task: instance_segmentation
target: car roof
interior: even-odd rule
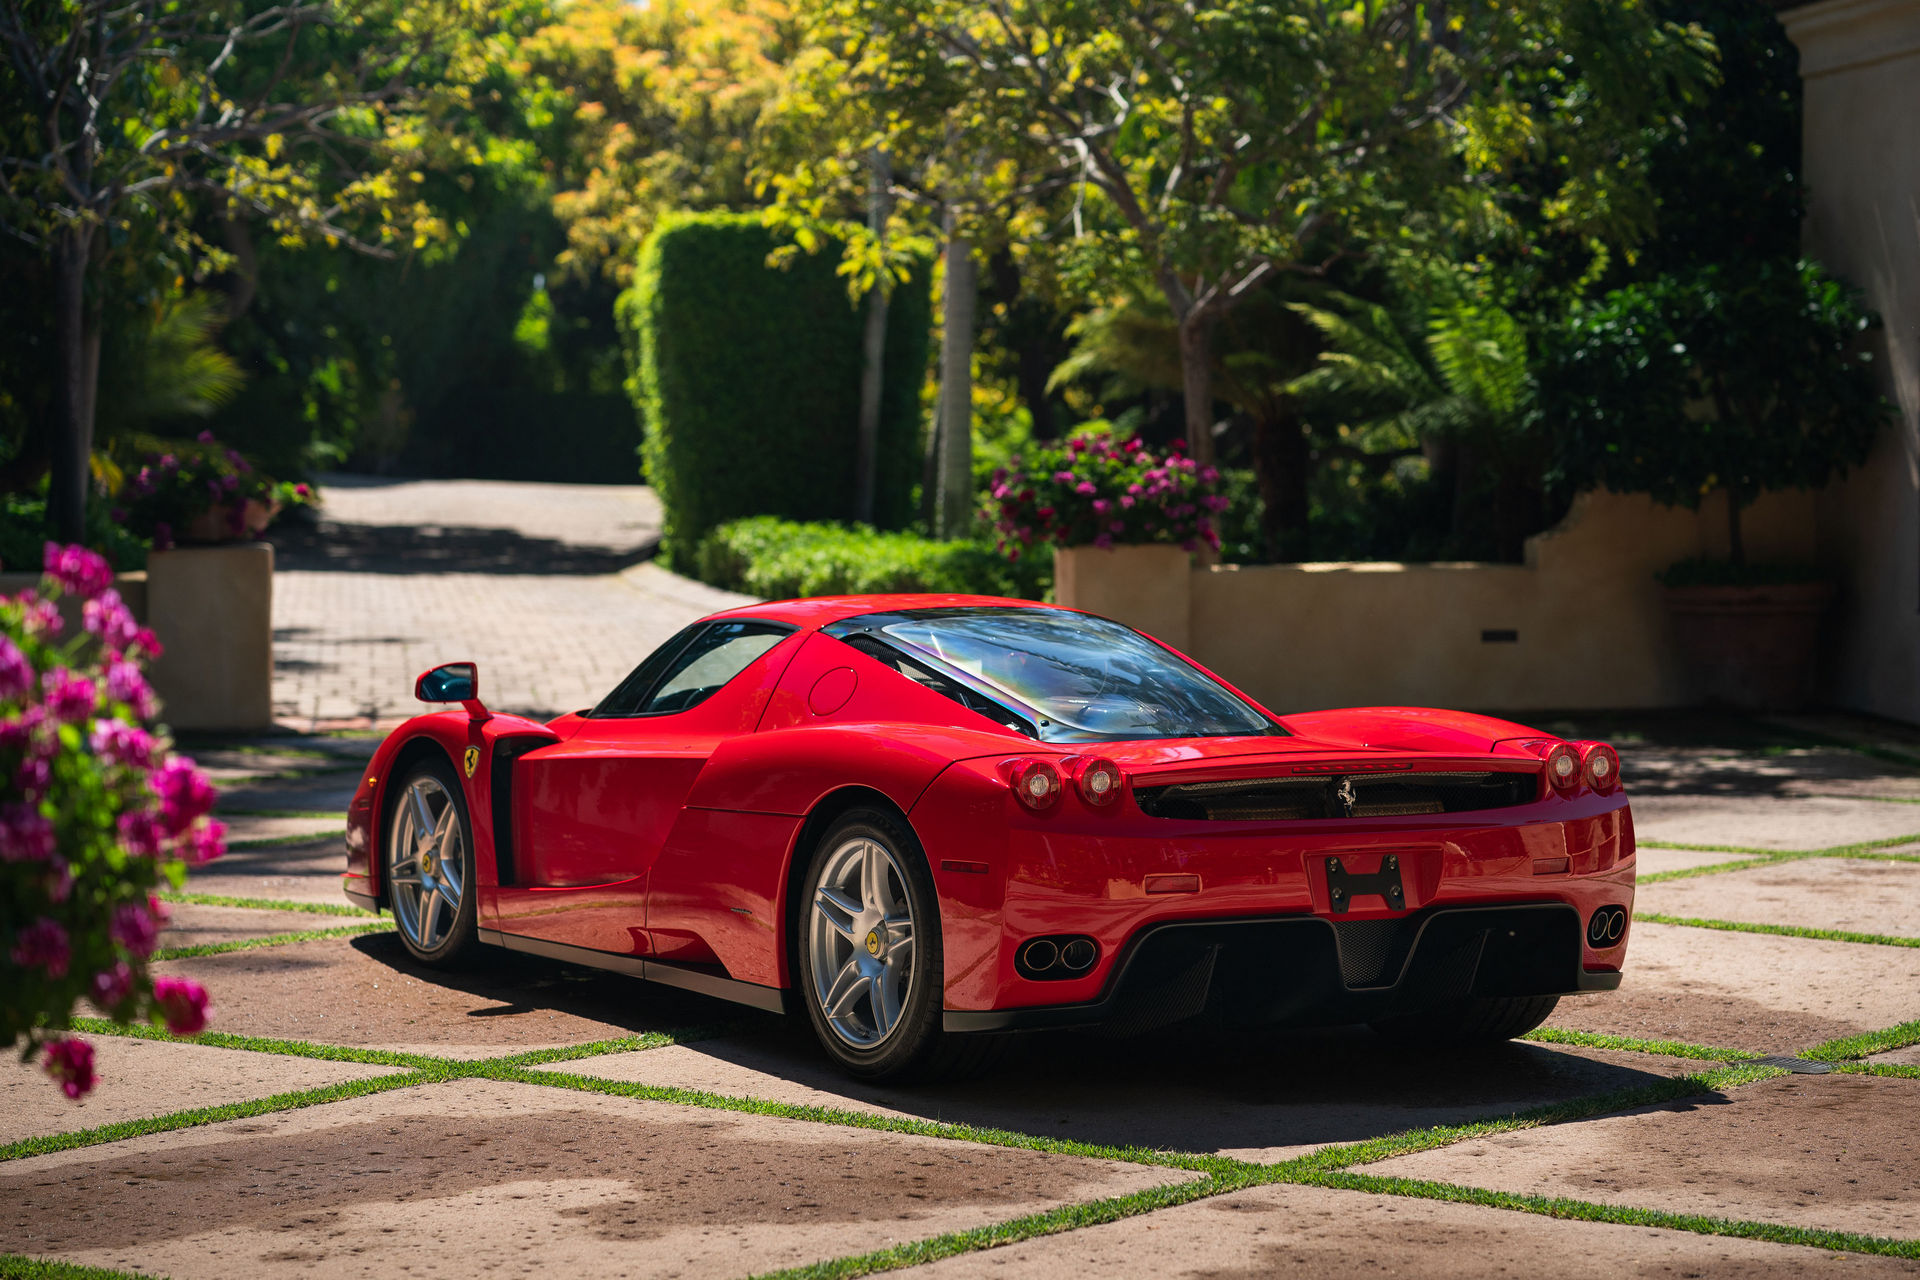
[[[751,604],[710,615],[712,619],[744,618],[782,622],[807,630],[817,629],[845,619],[873,613],[932,608],[972,607],[992,607],[1054,610],[1064,612],[1077,612],[1030,600],[977,595],[947,594],[878,594],[847,596],[826,596]]]

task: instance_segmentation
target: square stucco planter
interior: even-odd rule
[[[1102,548],[1085,546],[1054,549],[1054,594],[1056,603],[1107,617],[1144,632],[1184,652],[1191,643],[1189,617],[1191,554],[1174,544],[1148,544]]]
[[[175,730],[263,729],[271,725],[273,548],[263,542],[151,552],[147,562],[147,621],[166,648],[163,656],[152,665],[151,680],[164,705],[161,718]]]

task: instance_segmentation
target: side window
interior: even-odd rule
[[[667,714],[695,707],[729,682],[793,631],[789,626],[757,622],[732,622],[695,625],[680,633],[650,656],[590,713],[597,719]]]

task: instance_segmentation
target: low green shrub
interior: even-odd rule
[[[704,539],[696,558],[696,576],[713,585],[773,599],[820,595],[910,592],[970,593],[1043,599],[1051,588],[1051,557],[1029,554],[1014,562],[981,541],[936,541],[911,532],[881,532],[859,525],[791,522],[775,517],[756,517],[723,524]]]
[[[43,480],[33,492],[0,495],[0,572],[35,572],[41,567],[44,545],[58,536],[47,514],[46,486]],[[90,496],[86,514],[84,546],[103,556],[115,571],[126,572],[145,569],[149,543],[124,526],[124,513],[113,507],[109,499],[97,493]]]

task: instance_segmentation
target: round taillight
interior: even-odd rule
[[[1545,756],[1545,765],[1548,778],[1555,789],[1564,792],[1571,792],[1579,785],[1581,765],[1578,753],[1570,744],[1562,742],[1555,745]]]
[[[1614,749],[1605,743],[1593,742],[1583,746],[1582,777],[1587,786],[1597,792],[1605,793],[1615,788],[1619,784],[1620,767],[1618,755]]]
[[[1118,766],[1110,760],[1099,758],[1084,762],[1077,772],[1076,781],[1078,792],[1085,803],[1093,807],[1104,807],[1113,803],[1121,794],[1123,779]]]
[[[1057,801],[1062,790],[1062,780],[1058,769],[1047,760],[1028,760],[1017,765],[1012,774],[1012,786],[1015,794],[1026,807],[1037,812],[1051,808]]]

